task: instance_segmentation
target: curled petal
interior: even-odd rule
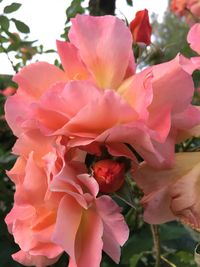
[[[124,77],[129,63],[130,55],[132,52],[131,47],[132,43],[130,31],[122,21],[115,17],[109,16],[98,17],[86,16],[77,15],[75,19],[72,19],[72,26],[70,30],[69,35],[70,40],[79,50],[80,56],[93,76],[97,83],[99,87],[104,88],[117,88],[120,84]]]
[[[36,99],[37,99],[53,84],[60,81],[67,81],[67,78],[65,73],[61,70],[55,66],[47,63],[45,62],[38,62],[31,64],[28,66],[23,68],[19,73],[14,76],[13,80],[17,83],[20,88],[20,90],[26,93],[32,97]]]
[[[61,59],[62,65],[69,80],[82,80],[87,79],[89,78],[89,74],[84,64],[81,59],[77,48],[72,44],[68,42],[58,41],[57,42],[57,47],[59,55]]]
[[[20,251],[12,255],[12,257],[14,260],[20,262],[18,263],[28,266],[45,267],[53,264],[58,261],[58,260],[60,256],[59,254],[57,257],[50,259],[42,255],[31,255],[30,253],[20,250]]]

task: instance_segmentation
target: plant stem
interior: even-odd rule
[[[160,261],[161,255],[160,246],[160,242],[159,227],[156,225],[151,225],[151,229],[153,240],[154,245],[155,259],[156,257],[155,267],[160,267]]]
[[[7,51],[4,47],[2,43],[0,41],[0,45],[3,51],[6,55],[12,67],[15,72],[16,74],[17,72],[18,71],[10,57]]]

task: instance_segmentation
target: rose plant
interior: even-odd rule
[[[172,61],[149,67],[137,73],[132,48],[132,33],[122,20],[112,16],[93,17],[86,15],[77,15],[73,20],[69,35],[70,42],[57,41],[57,46],[63,69],[44,62],[38,62],[25,67],[13,77],[18,86],[17,93],[6,100],[5,113],[7,122],[18,139],[12,152],[19,156],[14,166],[8,173],[16,187],[13,208],[6,218],[9,231],[14,235],[15,242],[19,244],[21,250],[13,255],[14,260],[28,266],[44,267],[56,262],[64,251],[69,254],[69,267],[100,266],[103,249],[117,264],[120,260],[120,247],[127,241],[129,230],[120,208],[111,196],[121,188],[130,174],[143,190],[143,180],[147,189],[144,204],[153,198],[148,207],[156,208],[162,190],[168,201],[161,204],[166,206],[172,202],[169,188],[178,182],[182,183],[180,176],[173,178],[169,177],[169,182],[163,181],[164,191],[160,185],[154,188],[151,196],[151,185],[157,177],[149,180],[149,174],[154,171],[159,174],[169,169],[176,170],[177,160],[175,153],[175,145],[191,136],[199,134],[200,110],[191,103],[194,91],[192,75],[193,71],[200,68],[200,61],[198,56],[189,59],[179,54]],[[176,212],[170,210],[171,219],[179,217]],[[195,159],[184,173],[194,169]],[[148,171],[144,178],[139,179],[141,171],[145,173],[146,167]],[[138,156],[146,162],[139,165]],[[194,173],[194,183],[198,180]],[[192,221],[191,225],[196,226]]]

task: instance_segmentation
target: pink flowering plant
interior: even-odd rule
[[[57,41],[57,48],[62,68],[46,62],[38,62],[30,64],[21,69],[13,78],[18,87],[17,92],[7,98],[5,105],[5,119],[17,139],[11,152],[18,157],[14,165],[7,173],[15,187],[13,206],[5,218],[8,229],[19,248],[12,254],[12,258],[23,266],[43,267],[53,265],[62,260],[64,254],[69,255],[62,266],[78,267],[123,266],[177,266],[168,257],[167,249],[161,247],[158,224],[174,221],[180,227],[179,223],[200,232],[199,186],[200,182],[200,152],[196,152],[200,133],[200,109],[197,102],[192,103],[195,87],[192,75],[200,70],[200,35],[199,24],[195,24],[190,30],[187,37],[188,45],[197,53],[192,57],[187,57],[179,53],[169,61],[146,67],[142,70],[138,67],[136,51],[133,51],[133,38],[130,28],[123,20],[111,15],[97,16],[78,14],[71,21],[71,26],[68,35],[69,41]],[[148,244],[142,245],[143,250],[130,254],[140,243],[140,235],[149,235],[148,223],[152,232],[154,249],[150,253]],[[124,251],[121,256],[121,249],[124,245]],[[129,256],[123,257],[124,252]],[[193,258],[189,261],[194,263]]]

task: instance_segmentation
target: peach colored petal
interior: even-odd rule
[[[25,170],[25,174],[23,182],[23,185],[19,184],[18,187],[17,191],[15,195],[15,202],[18,203],[32,204],[33,203],[36,205],[43,202],[44,196],[47,190],[47,184],[45,180],[45,175],[42,169],[39,168],[36,164],[33,159],[33,153],[31,153],[27,162],[27,164]]]
[[[32,100],[29,96],[25,96],[25,95],[18,92],[21,90],[18,90],[16,94],[13,96],[8,97],[4,107],[5,111],[5,117],[7,122],[9,126],[12,130],[14,134],[14,135],[19,136],[22,132],[23,131],[21,127],[22,122],[23,122],[26,115],[29,111],[29,105],[30,105]]]
[[[23,181],[25,172],[24,172],[26,164],[26,162],[22,157],[18,157],[13,167],[10,171],[7,171],[7,174],[12,181],[16,184],[22,183]]]
[[[70,256],[74,261],[76,256],[75,253],[76,253],[75,246],[77,232],[81,221],[82,212],[82,208],[71,196],[65,195],[63,199],[61,200],[58,211],[56,225],[52,240],[57,244],[61,246]]]
[[[14,76],[13,80],[17,83],[20,88],[20,90],[37,99],[38,98],[53,84],[57,82],[63,81],[67,81],[67,78],[65,73],[55,66],[47,63],[45,62],[38,62],[31,64],[28,66],[23,68],[19,73]]]
[[[180,153],[176,154],[175,166],[171,169],[157,170],[149,166],[145,163],[141,164],[140,168],[134,175],[134,179],[137,183],[139,187],[143,190],[145,195],[142,201],[145,210],[144,215],[145,220],[150,223],[162,223],[176,218],[187,224],[188,224],[196,229],[200,229],[199,198],[200,180],[200,152],[188,152],[184,153]]]
[[[12,255],[13,259],[21,264],[28,266],[45,267],[53,264],[59,260],[60,255],[52,259],[48,259],[48,258],[42,255],[31,255],[27,252],[21,250],[16,253]]]
[[[57,48],[59,55],[61,59],[62,65],[69,80],[86,80],[89,78],[89,74],[85,66],[80,57],[78,49],[72,44],[68,42],[58,41],[57,39]]]
[[[31,130],[26,132],[21,134],[21,135],[17,140],[13,148],[13,153],[17,155],[22,155],[27,159],[30,152],[30,151],[37,152],[35,153],[34,154],[34,159],[36,159],[41,162],[42,157],[51,151],[52,151],[52,145],[55,141],[55,137],[49,137],[42,135],[40,131],[38,130]]]
[[[200,54],[200,23],[197,23],[193,25],[188,34],[187,39],[187,40],[190,45],[191,49],[195,51],[199,54]]]
[[[119,96],[115,92],[111,90],[106,90],[102,96],[97,101],[93,101],[79,112],[75,117],[71,119],[67,126],[67,130],[75,134],[79,134],[80,133],[88,137],[97,135],[110,128],[118,124],[123,124],[131,121],[136,119],[137,115],[131,107],[127,105],[127,103]],[[112,106],[112,109],[109,108]],[[95,110],[95,113],[92,111]],[[118,112],[120,109],[120,113]]]
[[[131,46],[132,42],[131,34],[128,28],[123,22],[115,17],[110,16],[96,17],[80,15],[77,15],[75,19],[72,19],[72,26],[69,32],[69,36],[70,40],[79,50],[80,56],[93,76],[99,87],[104,88],[117,88],[120,84],[124,77],[129,63],[130,55],[132,52]]]
[[[139,115],[141,119],[146,119],[148,116],[148,112],[147,108],[151,103],[153,98],[152,89],[152,77],[153,79],[151,67],[147,69],[137,74],[136,74],[130,78],[124,81],[118,89],[117,91],[122,97],[126,99],[126,100],[129,104]]]
[[[103,229],[103,225],[101,219],[96,211],[95,211],[93,206],[92,206],[87,210],[83,211],[82,217],[81,219],[81,223],[78,230],[76,238],[76,242],[75,247],[76,257],[75,261],[78,267],[86,267],[84,266],[93,267],[99,267],[102,255],[103,241],[102,242]]]

